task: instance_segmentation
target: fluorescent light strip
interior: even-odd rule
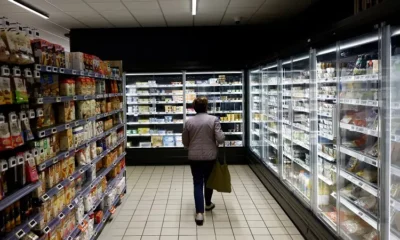
[[[262,69],[262,70],[269,69],[277,67],[277,64],[269,66],[268,66]]]
[[[340,50],[342,50],[366,44],[373,42],[378,41],[378,36],[373,36],[371,37],[366,37],[355,41],[349,42],[351,43],[344,44],[340,46]]]
[[[395,36],[400,35],[400,28],[398,28],[394,30],[392,34],[392,36]]]
[[[251,73],[259,73],[261,71],[259,70],[252,70]]]
[[[319,51],[319,53],[318,51],[316,55],[318,55],[316,56],[323,55],[329,53],[336,52],[336,47],[333,47],[331,48]]]
[[[28,5],[24,5],[23,3],[13,0],[7,0],[10,2],[20,7],[25,9],[26,10],[31,12],[45,19],[49,19],[49,17],[42,13],[34,9],[29,7]]]
[[[286,61],[282,63],[284,65],[292,63],[291,62],[291,60],[287,60],[289,61]]]
[[[294,59],[293,58],[293,62],[297,62],[302,60],[309,59],[309,55],[307,55],[305,56]]]
[[[192,15],[196,15],[197,5],[197,0],[192,0]]]

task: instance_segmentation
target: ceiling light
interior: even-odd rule
[[[196,15],[197,5],[197,0],[192,0],[192,15]]]
[[[46,13],[38,9],[30,4],[24,2],[19,0],[7,0],[12,3],[13,3],[18,6],[25,9],[26,10],[31,12],[45,19],[49,19],[49,15]]]

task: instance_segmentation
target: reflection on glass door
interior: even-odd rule
[[[278,162],[279,164],[279,147],[280,145],[278,131],[279,127],[278,100],[280,96],[278,86],[280,80],[278,73],[277,64],[263,68],[262,75],[262,113],[263,123],[262,127],[263,135],[263,158],[267,165],[272,169],[275,174],[279,174]]]
[[[337,163],[336,159],[337,145],[336,131],[337,129],[336,112],[337,86],[338,80],[336,70],[336,63],[337,53],[335,45],[317,52],[316,60],[317,98],[318,137],[317,154],[317,172],[318,176],[317,193],[318,194],[317,201],[318,207],[317,212],[324,222],[334,230],[337,231],[337,203],[336,198],[331,194],[336,194],[336,181]]]
[[[250,73],[250,89],[249,93],[250,97],[250,106],[249,110],[250,114],[250,147],[251,151],[257,155],[262,160],[262,154],[261,131],[261,123],[262,119],[261,114],[262,101],[261,96],[261,70],[251,70]]]
[[[340,153],[338,157],[339,165],[338,173],[340,178],[339,187],[339,194],[332,192],[332,196],[339,199],[339,213],[340,235],[345,238],[352,239],[361,239],[378,235],[379,225],[379,206],[378,202],[379,184],[378,179],[380,163],[378,154],[380,149],[379,141],[380,137],[379,123],[381,112],[378,101],[381,90],[379,74],[380,70],[378,35],[376,33],[353,40],[340,42],[339,74],[340,78],[339,107],[338,117],[340,130],[338,140]]]

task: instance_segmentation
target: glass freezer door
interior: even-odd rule
[[[338,135],[339,153],[337,157],[339,164],[337,171],[339,178],[338,193],[332,193],[331,196],[339,200],[339,211],[338,215],[340,236],[346,239],[362,239],[368,236],[376,236],[379,231],[379,194],[380,190],[379,179],[380,162],[379,157],[381,132],[379,128],[379,122],[381,118],[381,111],[379,102],[381,91],[380,65],[378,32],[358,38],[341,42],[339,46],[339,95],[338,121],[339,127]]]
[[[279,126],[278,101],[280,95],[278,87],[280,80],[277,65],[275,65],[264,67],[262,73],[262,118],[262,132],[263,156],[263,160],[272,171],[277,175],[279,175],[279,147],[280,145],[278,132]]]
[[[249,110],[250,118],[250,150],[260,158],[258,159],[262,159],[262,154],[261,131],[261,120],[262,122],[261,113],[261,107],[262,103],[261,98],[261,75],[262,75],[260,70],[251,70],[250,73],[250,88],[249,92],[250,98],[249,104],[250,104]]]
[[[392,240],[396,240],[400,239],[400,154],[400,90],[399,92],[400,86],[400,28],[392,28],[391,47],[391,57],[390,88],[390,119],[391,123],[390,134],[391,139],[390,154],[391,168],[390,201],[391,205],[390,212],[390,231],[391,229],[390,238]]]
[[[316,184],[318,197],[317,198],[318,207],[317,212],[319,216],[332,230],[337,231],[337,203],[336,198],[331,195],[336,192],[336,181],[337,163],[336,158],[337,140],[336,135],[337,123],[336,119],[337,97],[337,85],[338,81],[336,67],[337,49],[335,44],[328,48],[317,51],[316,58],[317,62],[316,67],[317,95],[318,142],[317,151],[317,165],[318,183]]]

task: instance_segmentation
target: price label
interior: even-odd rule
[[[40,170],[41,171],[45,169],[46,168],[46,164],[44,163],[45,164],[41,164],[39,168]]]
[[[52,67],[50,66],[46,66],[46,71],[48,72],[52,72]]]
[[[66,216],[62,213],[61,212],[58,216],[58,217],[60,220],[64,218]]]
[[[25,234],[24,230],[22,229],[21,229],[15,234],[18,239],[22,238]]]
[[[52,71],[53,69],[53,72],[57,73],[58,72],[58,68],[57,67],[53,67]]]
[[[84,76],[85,74],[85,72],[84,71],[80,71],[80,75]]]
[[[48,226],[46,226],[43,231],[44,231],[45,234],[48,234],[51,230],[52,229]]]
[[[37,225],[37,221],[35,220],[31,220],[28,224],[30,228],[32,228],[36,226]]]
[[[73,206],[75,205],[71,204],[67,207],[71,210],[75,207]]]
[[[70,176],[69,179],[70,182],[74,181],[74,177],[72,176]]]
[[[51,130],[53,134],[56,133],[57,133],[57,128],[52,128],[52,130]]]
[[[114,214],[116,210],[116,209],[113,205],[113,208],[112,206],[110,210],[109,208],[109,212],[112,214]]]
[[[58,184],[57,187],[58,190],[61,190],[64,186],[60,184]]]
[[[64,68],[60,68],[59,71],[60,73],[64,74],[65,73],[65,69]]]
[[[88,223],[85,219],[78,227],[82,232],[86,231],[88,227]]]

